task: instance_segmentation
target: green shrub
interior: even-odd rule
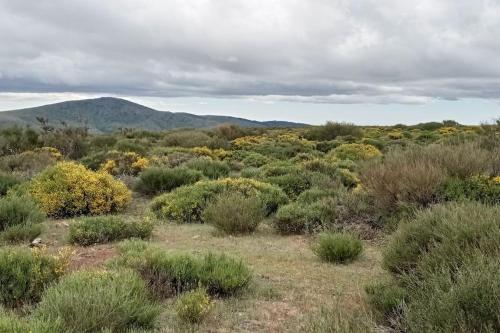
[[[206,207],[203,213],[203,220],[207,223],[211,224],[218,230],[227,234],[243,234],[253,232],[258,226],[265,216],[264,207],[261,201],[257,197],[251,196],[245,196],[237,192],[227,192],[220,195],[210,204]]]
[[[313,247],[314,253],[324,261],[338,263],[344,263],[352,261],[359,257],[362,251],[362,244],[360,238],[354,235],[347,233],[324,233],[319,235],[316,243]]]
[[[500,204],[500,183],[495,182],[494,180],[486,176],[477,176],[465,179],[450,178],[443,185],[441,191],[444,200],[453,200],[458,201],[466,199],[467,200],[473,200],[488,204]]]
[[[170,254],[160,249],[146,246],[143,242],[128,242],[119,248],[123,255],[115,261],[116,265],[134,268],[142,275],[157,297],[163,297],[178,294],[201,286],[205,288],[210,295],[221,296],[230,296],[246,288],[251,280],[251,271],[241,262],[223,255],[215,255],[210,253],[202,257],[179,254]]]
[[[389,283],[379,282],[378,283],[372,284],[365,287],[365,290],[367,294],[369,303],[382,314],[387,317],[388,317],[402,311],[407,292],[404,288],[399,286],[393,282]]]
[[[210,158],[204,157],[206,158],[199,158],[188,161],[185,166],[191,169],[199,171],[205,176],[210,179],[217,179],[229,176],[230,168],[227,163],[213,160]]]
[[[328,161],[323,159],[316,158],[311,160],[306,161],[302,164],[304,169],[310,171],[318,172],[331,176],[335,175],[335,174],[337,167],[336,165]]]
[[[53,323],[57,332],[94,332],[106,329],[112,332],[122,332],[130,328],[152,328],[160,311],[159,307],[148,299],[149,292],[146,285],[136,273],[127,271],[119,272],[95,271],[80,271],[67,276],[57,284],[52,286],[45,291],[41,300],[34,313],[34,317],[39,320]]]
[[[279,186],[290,198],[296,198],[299,194],[305,190],[309,189],[312,185],[311,179],[311,174],[307,172],[304,171],[300,172],[294,172],[281,175],[272,176],[264,177],[262,181]]]
[[[202,215],[203,211],[211,200],[217,195],[226,191],[236,191],[248,196],[253,195],[260,199],[265,207],[265,211],[267,215],[273,213],[281,205],[287,202],[288,198],[278,187],[251,179],[241,178],[228,178],[224,179],[208,181],[201,181],[193,185],[180,187],[169,193],[161,195],[153,200],[150,207],[157,218],[189,223],[196,222],[203,222]]]
[[[240,177],[247,178],[258,178],[261,172],[259,168],[252,167],[248,167],[243,169],[242,169],[240,173]]]
[[[204,289],[198,287],[198,289],[190,291],[180,295],[175,305],[175,310],[177,315],[182,322],[193,324],[201,322],[206,316],[209,312],[211,308],[211,302],[209,296]]]
[[[419,213],[416,218],[401,225],[384,253],[384,265],[394,276],[396,284],[405,289],[405,305],[401,313],[396,313],[396,318],[390,321],[401,322],[403,331],[416,332],[428,331],[437,332],[495,332],[499,330],[500,304],[500,286],[497,281],[500,270],[498,259],[500,252],[500,206],[488,206],[475,202],[450,203]]]
[[[34,224],[44,221],[44,215],[33,201],[26,197],[20,197],[12,195],[4,198],[0,198],[0,232],[10,227],[20,225]]]
[[[22,333],[31,332],[27,322],[13,312],[5,310],[0,306],[0,332],[5,333]],[[36,333],[40,333],[37,330]]]
[[[318,187],[314,187],[312,188],[307,190],[303,192],[298,196],[296,201],[299,203],[304,204],[311,204],[316,202],[324,198],[326,198],[335,196],[336,192],[334,190],[324,189]]]
[[[336,217],[336,203],[334,199],[329,198],[325,198],[310,204],[304,204],[296,202],[280,207],[273,219],[273,225],[277,231],[283,234],[298,234],[306,232],[313,232],[334,222]]]
[[[8,190],[9,189],[20,182],[16,177],[8,173],[0,172],[0,197],[6,194]]]
[[[38,223],[27,223],[25,224],[14,225],[9,227],[0,233],[0,240],[9,243],[16,243],[26,241],[31,241],[40,235],[43,229],[42,224]]]
[[[181,167],[171,169],[159,168],[151,168],[147,169],[140,174],[135,186],[135,191],[148,195],[161,193],[162,192],[168,192],[180,186],[192,184],[198,181],[202,178],[202,172]]]
[[[147,151],[146,152],[146,147],[142,144],[137,143],[136,140],[127,139],[123,139],[119,141],[115,144],[116,151],[117,150],[123,152],[133,152],[138,154],[142,156],[145,156]]]
[[[324,125],[320,126],[312,127],[305,132],[304,137],[310,140],[323,141],[333,140],[339,136],[345,136],[349,135],[357,138],[361,138],[363,136],[363,132],[361,128],[353,124],[347,123],[342,123],[328,122]]]
[[[0,248],[0,303],[9,307],[17,307],[38,301],[43,291],[49,284],[58,279],[61,274],[63,262],[56,257],[45,255],[37,250],[31,251],[27,249],[5,247],[7,248]]]
[[[87,217],[81,218],[71,223],[69,229],[69,242],[86,246],[94,244],[103,243],[130,238],[149,238],[152,232],[153,226],[151,222],[144,221],[138,222],[125,222],[122,218],[115,216],[100,216],[96,217]]]
[[[246,167],[260,167],[268,163],[269,163],[270,159],[268,157],[258,153],[252,152],[251,151],[242,161]]]
[[[490,207],[475,203],[466,203],[451,203],[435,207],[431,210],[422,212],[412,221],[402,224],[394,235],[384,254],[384,266],[390,271],[396,274],[409,273],[420,270],[424,267],[439,267],[443,265],[450,267],[457,265],[475,249],[480,248],[482,252],[492,255],[500,255],[500,247],[498,243],[500,236],[500,206]]]

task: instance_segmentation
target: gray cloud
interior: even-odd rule
[[[425,103],[433,99],[500,98],[500,0],[424,0],[416,2],[393,0],[367,0],[359,1],[337,0],[259,0],[251,1],[229,0],[110,0],[64,1],[0,0],[0,92],[63,92],[117,94],[145,96],[201,96],[279,100],[309,103]]]

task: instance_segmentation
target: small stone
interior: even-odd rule
[[[42,245],[42,239],[40,238],[36,238],[31,242],[30,247],[38,247]]]

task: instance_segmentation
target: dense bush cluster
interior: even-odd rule
[[[103,214],[120,211],[126,207],[130,201],[131,197],[130,192],[123,183],[114,179],[111,175],[105,173],[95,172],[87,169],[83,166],[73,162],[61,162],[47,169],[35,177],[30,184],[29,191],[36,202],[47,215],[55,217],[61,217],[90,214],[93,215]]]
[[[150,168],[141,173],[135,185],[135,190],[141,193],[150,195],[164,192],[168,192],[180,186],[192,184],[200,180],[203,174],[199,171],[181,167],[171,168]]]

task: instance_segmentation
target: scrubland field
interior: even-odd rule
[[[225,125],[213,129],[152,132],[125,129],[112,134],[95,135],[76,127],[9,128],[0,130],[0,332],[316,332],[500,332],[500,122],[470,127],[447,121],[410,126],[362,127],[341,123],[328,123],[323,126],[288,129],[256,129]]]

